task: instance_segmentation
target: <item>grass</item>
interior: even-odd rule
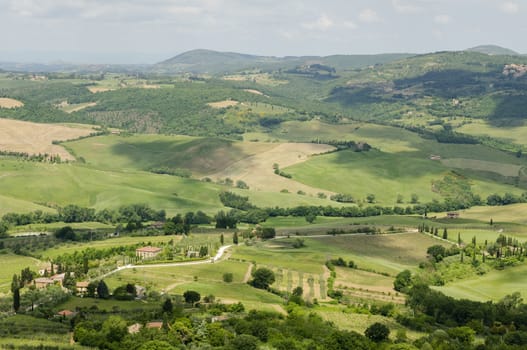
[[[426,260],[426,249],[430,246],[441,242],[430,237],[416,233],[407,233],[403,234],[381,235],[360,235],[330,236],[317,238],[311,237],[303,237],[306,247],[298,249],[292,248],[291,243],[296,237],[255,244],[250,246],[239,245],[232,254],[232,258],[247,261],[253,261],[257,264],[277,268],[287,269],[317,275],[324,272],[323,266],[327,259],[341,257],[346,261],[354,260],[360,269],[365,269],[387,274],[394,275],[405,269],[416,269],[419,262]]]
[[[345,151],[314,157],[306,162],[289,167],[285,170],[291,174],[295,180],[308,185],[336,192],[352,194],[357,201],[364,201],[369,192],[376,196],[376,202],[382,205],[394,205],[398,195],[402,195],[405,202],[409,202],[411,194],[416,194],[421,202],[427,202],[442,199],[440,195],[432,191],[432,182],[442,179],[451,170],[440,163],[430,160],[425,155],[392,154],[374,150],[367,152],[359,152]],[[510,192],[520,194],[520,190],[514,187],[481,179],[472,179],[472,191],[484,197],[490,194]]]
[[[321,238],[310,238],[305,240],[308,247],[315,245],[320,249],[333,258],[341,256],[347,261],[352,259],[357,264],[359,269],[364,269],[394,276],[399,272],[405,269],[415,270],[420,262],[426,260],[426,251],[429,246],[443,243],[428,236],[417,233],[403,233],[405,234],[373,235],[333,236]]]
[[[26,232],[52,232],[56,230],[65,226],[69,226],[74,229],[85,230],[112,229],[116,227],[114,225],[106,224],[98,222],[87,222],[75,223],[55,222],[53,223],[32,224],[26,225],[18,226],[10,228],[9,233],[12,235],[17,235],[22,234]]]
[[[74,311],[78,308],[90,308],[95,306],[101,311],[106,310],[104,311],[110,312],[116,309],[127,311],[130,311],[140,309],[155,309],[161,306],[158,304],[150,303],[143,301],[135,300],[129,301],[109,300],[89,298],[70,297],[67,301],[57,306],[58,309],[65,309]]]
[[[515,204],[504,206],[500,206],[496,207],[488,206],[473,207],[462,212],[462,217],[470,219],[479,220],[488,224],[492,217],[494,223],[508,223],[527,224],[527,218],[524,214],[527,209],[527,204],[522,203],[520,204]]]
[[[402,329],[406,330],[407,337],[412,340],[418,339],[426,334],[409,330],[408,330],[390,318],[378,315],[359,314],[348,312],[343,312],[344,310],[340,307],[329,305],[322,305],[314,310],[323,318],[323,319],[334,323],[341,329],[351,330],[363,334],[366,329],[372,324],[376,322],[379,322],[386,325],[390,330],[390,338],[394,339],[398,329]]]
[[[2,195],[0,195],[0,217],[7,213],[13,212],[20,213],[25,213],[40,210],[44,212],[55,212],[55,210],[48,207],[37,204],[27,201],[23,200]],[[0,160],[0,169],[2,164]]]
[[[96,137],[68,143],[68,147],[72,149],[78,156],[83,157],[90,166],[100,169],[125,171],[126,170],[147,170],[157,167],[166,167],[176,169],[187,169],[191,171],[197,176],[201,176],[216,172],[239,160],[270,148],[272,145],[247,142],[235,142],[219,139],[190,137],[185,136],[145,135],[119,136],[110,135]]]
[[[99,249],[106,249],[114,247],[134,245],[143,242],[145,246],[148,245],[154,245],[160,243],[165,243],[171,240],[177,241],[181,240],[181,236],[123,236],[125,237],[120,237],[97,241],[87,242],[79,243],[81,242],[75,242],[62,244],[49,249],[42,252],[42,259],[52,259],[65,253],[72,254],[77,251],[81,251],[88,248]]]
[[[59,164],[33,163],[9,160],[2,160],[0,164],[3,175],[0,179],[0,186],[3,190],[3,196],[29,202],[63,206],[69,204],[75,204],[100,210],[106,208],[117,208],[122,205],[137,203],[147,203],[155,209],[165,209],[169,215],[191,211],[202,210],[213,214],[222,207],[218,197],[221,187],[214,184],[172,176],[130,171],[124,172],[99,170],[76,164]]]
[[[500,271],[494,270],[480,277],[458,281],[454,282],[442,287],[434,287],[438,290],[446,294],[459,299],[469,299],[481,301],[486,301],[490,300],[497,301],[507,295],[517,291],[522,293],[525,298],[524,292],[527,287],[527,281],[525,278],[527,271],[527,263],[522,265],[513,267],[508,267]]]
[[[34,271],[38,269],[40,262],[36,259],[30,257],[22,256],[11,254],[0,254],[0,260],[3,266],[0,270],[0,294],[9,292],[12,279],[14,274],[20,275],[21,270],[27,267]]]
[[[207,264],[180,266],[162,267],[155,267],[128,269],[124,270],[112,275],[105,279],[110,288],[115,288],[120,285],[128,283],[136,283],[160,291],[169,292],[177,286],[193,282],[196,275],[199,282],[222,283],[223,273],[228,272],[233,273],[233,283],[241,283],[249,264],[235,261],[223,261],[215,264]]]
[[[473,135],[480,136],[485,135],[502,140],[520,145],[527,145],[527,126],[505,127],[496,127],[491,125],[484,120],[472,119],[471,118],[470,123],[464,125],[457,129],[457,131],[468,134]]]

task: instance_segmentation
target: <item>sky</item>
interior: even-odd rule
[[[369,54],[393,52],[421,53],[448,50],[459,50],[485,44],[493,44],[509,48],[521,53],[527,53],[527,0],[107,0],[0,0],[0,61],[38,62],[43,63],[61,61],[80,63],[155,63],[189,50],[198,48],[273,56],[325,55],[340,54]]]

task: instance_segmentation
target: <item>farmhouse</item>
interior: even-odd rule
[[[136,251],[136,256],[143,259],[153,258],[154,257],[161,253],[162,249],[158,247],[146,246],[147,247],[137,248]]]
[[[148,328],[161,329],[163,325],[163,322],[153,321],[155,322],[149,322],[146,324],[146,328]]]
[[[134,334],[139,333],[142,327],[143,326],[139,323],[136,323],[131,325],[127,327],[129,335],[130,334]]]
[[[448,212],[447,214],[447,218],[452,219],[457,218],[459,217],[459,213],[457,212]]]
[[[66,274],[64,273],[60,273],[62,274],[56,274],[50,277],[50,278],[53,282],[57,282],[62,286]]]
[[[62,318],[67,318],[75,316],[76,313],[70,310],[64,309],[66,310],[62,310],[58,312],[57,311],[57,315],[64,317]]]
[[[35,287],[38,289],[42,289],[54,284],[55,282],[55,281],[49,278],[43,277],[39,278],[36,278],[34,281]]]
[[[85,281],[81,281],[76,283],[76,291],[77,295],[82,296],[83,296],[88,292],[88,288],[89,282]]]

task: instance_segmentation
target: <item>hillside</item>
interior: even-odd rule
[[[466,51],[470,51],[482,53],[490,55],[507,55],[511,56],[515,55],[519,55],[520,54],[510,49],[501,47],[496,45],[478,45],[480,46],[473,47],[466,50]]]
[[[293,56],[280,57],[268,56],[261,56],[229,52],[221,52],[209,50],[199,49],[186,52],[156,64],[151,68],[155,72],[168,73],[173,74],[186,72],[200,74],[221,74],[238,72],[246,70],[257,70],[272,71],[282,69],[291,69],[299,66],[316,63],[331,66],[339,70],[362,68],[372,65],[381,64],[412,56],[412,54],[390,54],[368,55],[336,55],[323,57],[315,56],[303,56],[299,57]]]

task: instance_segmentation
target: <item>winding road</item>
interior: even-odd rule
[[[226,250],[233,245],[224,245],[219,248],[215,256],[209,259],[204,260],[181,262],[168,263],[139,265],[129,264],[118,267],[118,268],[107,273],[97,277],[96,279],[102,279],[110,275],[115,273],[126,269],[137,268],[145,268],[168,267],[179,266],[194,265],[207,264],[214,263],[220,260],[224,254]]]

